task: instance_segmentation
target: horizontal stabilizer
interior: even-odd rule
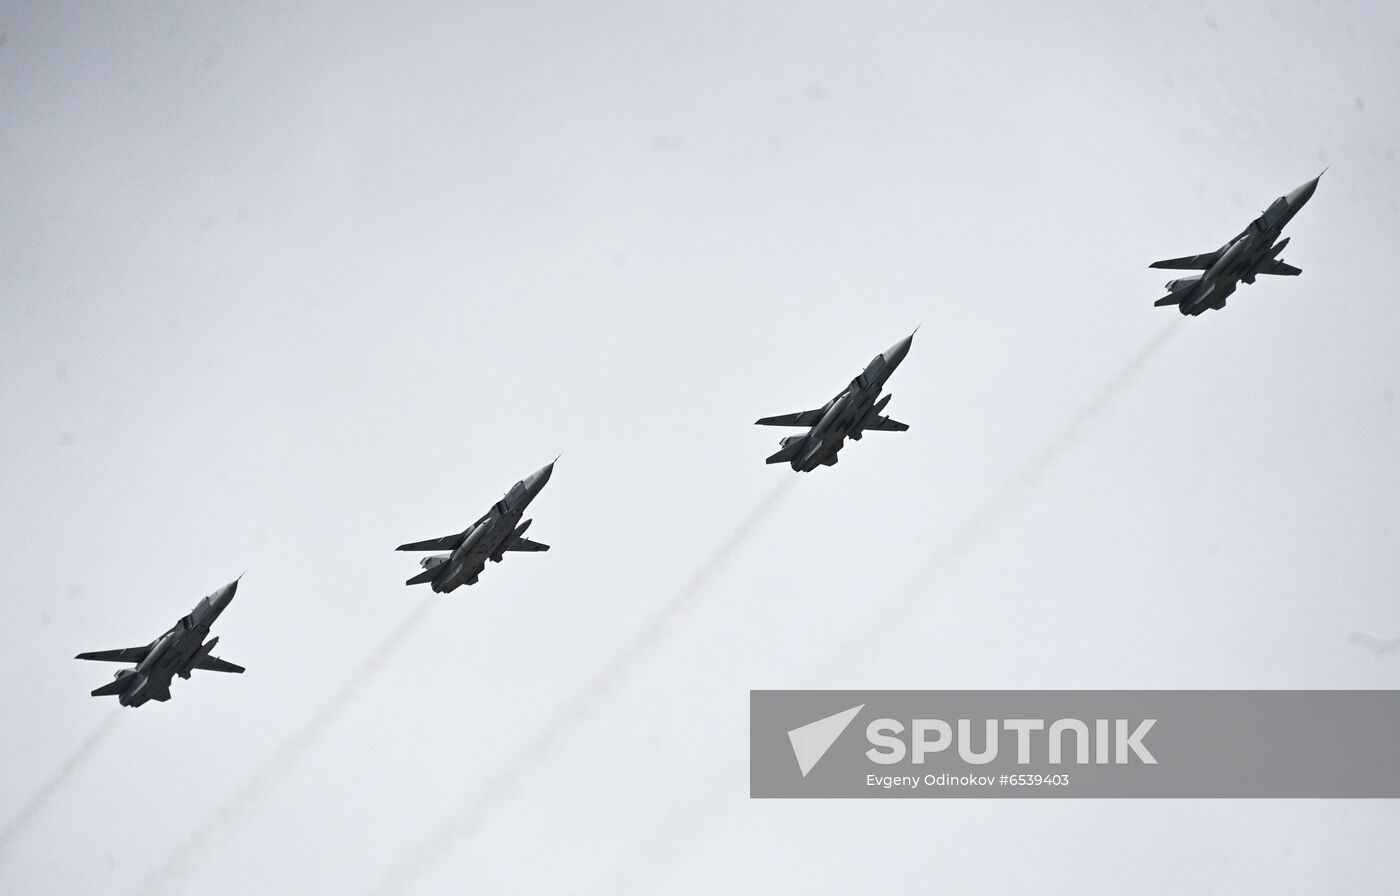
[[[1208,270],[1220,257],[1220,251],[1215,251],[1208,253],[1153,262],[1149,267],[1161,269]]]
[[[550,550],[549,545],[533,541],[527,538],[521,537],[516,537],[503,549],[507,551],[532,552],[541,552]]]
[[[878,416],[870,423],[861,428],[866,431],[894,431],[899,432],[906,431],[910,428],[907,424],[893,419],[887,416]]]
[[[217,657],[203,656],[198,659],[193,666],[194,669],[230,673],[242,673],[246,671],[244,667],[225,661]]]
[[[791,461],[805,445],[806,440],[801,437],[795,437],[793,441],[785,445],[778,451],[767,458],[765,463],[769,464],[786,463]]]
[[[1277,260],[1265,265],[1258,270],[1259,274],[1290,276],[1297,276],[1301,273],[1301,269],[1288,264],[1281,260]]]
[[[1154,306],[1160,307],[1164,306],[1179,305],[1185,296],[1184,293],[1173,293],[1162,298],[1154,302]]]
[[[120,694],[130,682],[130,676],[125,676],[114,680],[92,691],[90,695],[96,697],[109,696],[116,696]]]
[[[406,581],[405,585],[412,585],[430,583],[437,575],[441,570],[441,563],[424,571],[414,576]]]
[[[823,411],[819,409],[762,418],[756,421],[756,425],[806,427],[811,427],[818,423],[821,419]]]
[[[459,533],[434,539],[401,545],[395,549],[398,551],[453,551],[463,543],[466,537],[466,533]]]
[[[150,646],[142,646],[112,650],[81,653],[77,655],[75,659],[98,661],[138,664],[145,659],[150,650]]]

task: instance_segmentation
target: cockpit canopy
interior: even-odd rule
[[[856,379],[857,386],[862,389],[868,388],[879,376],[886,366],[886,361],[883,355],[877,355]]]
[[[507,513],[522,506],[527,496],[527,491],[523,481],[516,483],[511,489],[497,504],[497,510],[501,513]]]
[[[1288,203],[1285,198],[1280,197],[1273,202],[1268,209],[1264,212],[1259,220],[1261,230],[1268,228],[1274,228],[1281,225],[1289,209]]]

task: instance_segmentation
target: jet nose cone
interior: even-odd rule
[[[238,588],[239,580],[236,580],[218,589],[211,598],[211,603],[217,607],[222,608],[228,605],[232,600]]]
[[[914,337],[913,332],[910,335],[889,348],[882,354],[890,365],[895,365],[902,361],[909,351]]]
[[[1286,197],[1290,206],[1295,208],[1304,204],[1311,198],[1315,191],[1322,175],[1322,172],[1316,177],[1289,193]]]
[[[526,478],[526,487],[533,492],[537,492],[544,487],[552,476],[553,469],[557,459],[536,471]]]

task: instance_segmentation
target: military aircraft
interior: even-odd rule
[[[423,572],[407,580],[406,585],[430,583],[434,592],[448,593],[460,586],[476,584],[487,560],[500,563],[506,551],[537,552],[549,550],[549,546],[523,537],[533,520],[518,523],[524,511],[549,481],[554,466],[552,462],[518,482],[480,518],[461,533],[399,546],[398,551],[450,551],[422,559]]]
[[[78,654],[77,659],[137,664],[132,668],[118,670],[113,681],[91,692],[92,696],[117,696],[121,705],[134,708],[153,700],[164,702],[170,699],[170,685],[175,674],[188,680],[193,670],[242,673],[244,668],[210,655],[219,639],[215,637],[205,642],[211,626],[232,600],[239,584],[236,579],[199,601],[192,611],[156,640],[145,646]]]
[[[909,352],[913,337],[913,333],[878,356],[839,394],[820,409],[762,418],[755,425],[804,427],[807,433],[788,436],[780,440],[780,450],[767,458],[767,464],[788,462],[794,471],[809,472],[820,466],[835,465],[846,436],[859,441],[865,431],[907,431],[908,425],[880,414],[893,396],[879,398],[883,385]]]
[[[1312,196],[1322,175],[1315,178],[1275,201],[1243,232],[1215,252],[1154,262],[1150,267],[1161,269],[1201,270],[1202,274],[1172,280],[1166,284],[1169,294],[1155,302],[1155,307],[1177,305],[1181,314],[1198,316],[1208,310],[1225,308],[1228,297],[1237,289],[1239,283],[1253,284],[1257,275],[1297,276],[1302,271],[1278,258],[1290,239],[1277,240],[1283,228]]]

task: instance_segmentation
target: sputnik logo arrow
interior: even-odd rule
[[[788,731],[788,736],[802,775],[805,778],[809,772],[824,756],[865,705],[865,703]]]

